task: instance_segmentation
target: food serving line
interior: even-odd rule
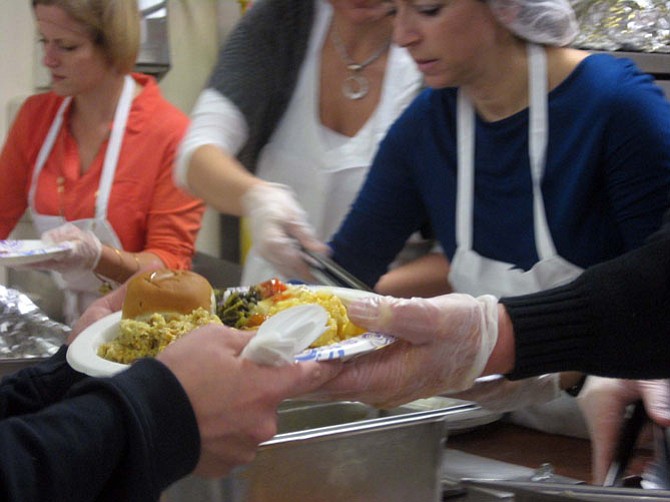
[[[279,410],[279,434],[261,446],[257,458],[248,466],[238,469],[226,478],[208,481],[189,476],[166,490],[161,502],[265,502],[351,502],[404,502],[512,500],[641,500],[670,500],[670,492],[608,489],[578,485],[590,479],[590,448],[587,440],[551,435],[502,422],[497,414],[485,411],[472,403],[443,398],[429,398],[384,412],[358,402],[315,403],[285,402]],[[50,320],[24,295],[3,287],[1,293],[6,340],[18,340],[18,334],[30,334],[31,343],[22,345],[23,352],[18,353],[15,346],[0,359],[0,377],[45,359],[46,355],[36,355],[34,345],[56,349],[68,335],[61,325]],[[537,498],[543,489],[570,490],[570,498]],[[640,451],[631,471],[638,474],[652,453]],[[601,498],[575,498],[576,488],[599,491],[585,495]],[[482,484],[491,481],[500,484],[493,487]]]
[[[670,492],[633,489],[601,488],[584,484],[590,479],[590,446],[587,440],[552,435],[509,424],[501,420],[501,415],[483,410],[474,403],[439,397],[416,401],[386,412],[358,402],[312,403],[297,401],[284,402],[279,411],[279,433],[272,439],[262,444],[256,459],[249,465],[238,469],[222,480],[210,480],[188,477],[176,483],[165,492],[162,502],[200,501],[235,502],[394,502],[514,500],[641,500],[670,500]],[[7,341],[18,335],[54,352],[68,334],[61,325],[50,320],[23,294],[4,287],[0,290]],[[34,348],[29,343],[24,352],[6,352],[0,360],[0,376],[39,361],[49,355],[29,353]],[[641,473],[652,452],[639,451],[631,469],[632,473]],[[214,277],[213,284],[236,282],[234,278]],[[209,279],[208,267],[197,270]]]

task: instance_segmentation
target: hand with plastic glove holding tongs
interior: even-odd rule
[[[259,183],[248,189],[242,198],[243,213],[248,218],[252,241],[257,248],[259,254],[287,277],[292,278],[308,279],[312,277],[301,248],[324,254],[328,252],[328,247],[317,239],[312,228],[307,221],[307,214],[297,201],[294,193],[289,186],[276,183]]]

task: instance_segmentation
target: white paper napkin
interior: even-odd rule
[[[295,356],[304,350],[320,336],[327,329],[328,313],[322,306],[313,304],[291,307],[272,316],[261,325],[257,333],[243,350],[240,356],[261,364],[278,366],[293,363]]]

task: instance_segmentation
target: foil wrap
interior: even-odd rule
[[[71,330],[69,326],[52,320],[47,316],[24,294],[16,290],[0,285],[0,361],[7,359],[27,359],[48,357],[57,351],[60,346],[64,343]]]
[[[648,0],[572,0],[572,4],[580,24],[580,33],[574,42],[573,46],[586,49],[610,51],[622,50],[627,51],[670,53],[670,1]]]

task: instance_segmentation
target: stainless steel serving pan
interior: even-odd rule
[[[172,486],[165,495],[165,502],[311,502],[406,502],[410,501],[435,502],[441,500],[441,467],[446,436],[452,422],[460,429],[472,416],[479,424],[481,408],[472,403],[444,398],[430,403],[422,399],[419,412],[413,404],[384,412],[358,402],[311,403],[299,401],[287,401],[280,407],[278,416],[279,432],[274,438],[262,444],[254,461],[223,479],[210,481],[189,477]]]

